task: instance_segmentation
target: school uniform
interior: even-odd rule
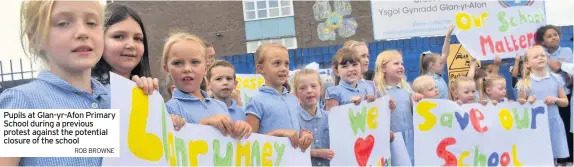
[[[391,114],[391,130],[395,132],[402,132],[404,142],[407,148],[407,151],[410,157],[411,162],[414,166],[414,137],[413,120],[413,116],[411,102],[411,97],[412,93],[408,91],[399,84],[394,86],[386,86],[386,95],[392,97],[395,102],[396,106],[395,110]],[[379,94],[378,98],[384,96],[384,94]]]
[[[549,52],[547,48],[544,48],[545,51],[548,56],[548,59],[556,61],[560,61],[561,59],[564,60],[560,62],[567,63],[573,63],[572,49],[568,47],[560,47],[559,45],[558,49],[551,53]],[[568,80],[568,74],[565,72],[563,71],[558,73],[561,75],[561,79],[566,83]],[[565,88],[566,95],[570,95],[570,88],[567,87],[567,85],[564,85],[564,90]],[[547,66],[547,70],[550,70],[550,68],[551,67]]]
[[[328,114],[323,110],[318,107],[315,116],[309,114],[300,104],[298,108],[299,118],[299,123],[302,129],[306,130],[312,133],[314,141],[312,143],[310,149],[330,149],[328,119]],[[311,160],[313,166],[330,166],[330,161],[326,159],[316,157],[312,157]]]
[[[433,74],[429,74],[433,79],[435,82],[435,84],[438,89],[439,95],[439,99],[449,99],[448,88],[448,86],[446,82],[442,76],[435,73]]]
[[[558,106],[555,104],[549,104],[547,107],[548,116],[548,120],[550,131],[551,143],[553,155],[554,158],[564,158],[569,157],[569,153],[565,129],[564,124],[560,116]],[[527,90],[527,95],[530,96],[534,95],[538,99],[544,99],[550,96],[558,97],[558,92],[559,88],[564,86],[564,82],[557,76],[554,76],[549,73],[543,77],[538,77],[531,74],[529,77],[531,82],[530,89],[531,90]]]
[[[245,111],[242,107],[238,106],[237,105],[236,101],[233,99],[232,98],[232,102],[231,106],[228,107],[228,111],[230,116],[233,120],[233,121],[237,121],[240,120],[245,121],[246,119]]]
[[[110,109],[111,105],[110,100],[110,92],[101,83],[94,79],[90,79],[93,93],[89,93],[78,89],[73,86],[52,73],[47,71],[41,71],[36,79],[29,83],[5,90],[0,96],[0,108],[5,109]],[[102,157],[21,157],[19,164],[21,166],[101,166],[102,162]]]
[[[330,99],[336,99],[339,103],[339,105],[343,105],[351,103],[351,101],[352,97],[366,95],[376,95],[376,90],[374,85],[372,81],[362,79],[358,82],[356,87],[354,87],[350,84],[342,80],[341,80],[337,86],[327,88],[325,95],[325,99],[329,100]]]
[[[297,106],[299,106],[297,98],[289,93],[285,87],[283,87],[283,91],[280,93],[274,89],[270,87],[264,85],[258,89],[258,93],[254,96],[251,99],[246,105],[246,114],[250,114],[258,118],[260,121],[259,131],[256,133],[264,134],[279,129],[286,129],[295,130],[298,134],[300,131],[300,125],[298,119],[298,115]]]
[[[215,115],[219,114],[223,114],[229,116],[228,108],[224,103],[218,100],[211,98],[207,96],[207,92],[201,90],[201,94],[205,97],[203,101],[196,97],[192,96],[187,93],[175,88],[173,94],[172,98],[167,102],[165,106],[168,113],[180,116],[190,123],[199,123],[203,119]]]

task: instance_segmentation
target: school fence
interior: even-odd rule
[[[441,53],[445,36],[440,36],[436,37],[418,37],[400,40],[382,41],[370,42],[368,45],[370,56],[369,70],[373,70],[375,66],[376,57],[381,51],[394,49],[403,52],[404,64],[408,80],[411,82],[418,76],[419,66],[419,57],[422,52],[429,51],[436,53]],[[290,67],[290,71],[302,67],[308,63],[315,62],[319,64],[321,68],[329,68],[332,57],[338,49],[342,47],[342,45],[336,45],[308,48],[289,49]],[[246,74],[251,74],[255,72],[254,55],[253,53],[228,56],[220,56],[220,58],[229,62],[235,66],[237,73]],[[562,33],[560,45],[572,48],[573,44],[571,40],[573,36],[573,26],[561,26]],[[509,82],[512,78],[508,68],[513,65],[514,59],[503,60],[503,62],[500,67],[500,72]],[[459,41],[454,34],[451,38],[451,44],[459,44]],[[507,82],[508,93],[513,95],[511,84],[513,83]],[[448,83],[448,76],[444,75],[444,79]],[[492,62],[486,61],[482,64],[488,64]],[[447,74],[448,66],[444,74]]]
[[[36,71],[33,64],[31,62],[25,61],[22,58],[18,60],[8,60],[0,61],[0,94],[5,89],[13,87],[30,82],[34,78]]]

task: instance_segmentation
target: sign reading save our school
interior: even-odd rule
[[[422,100],[414,106],[414,116],[413,123],[415,131],[415,164],[423,166],[437,166],[441,165],[452,166],[548,166],[554,165],[551,146],[546,105],[539,101],[532,104],[502,103],[495,106],[491,104],[484,106],[480,104],[469,104],[460,106],[452,101],[444,100]]]
[[[119,109],[121,113],[120,142],[121,152],[119,158],[104,158],[102,166],[311,166],[309,150],[302,152],[298,149],[294,149],[291,145],[289,139],[256,134],[252,134],[248,139],[237,140],[227,136],[223,136],[219,130],[213,127],[188,123],[179,131],[175,131],[170,117],[165,109],[162,97],[156,92],[150,96],[146,96],[133,82],[115,74],[111,74],[111,82],[112,108]]]
[[[455,17],[457,29],[456,34],[457,38],[467,51],[475,58],[479,60],[493,60],[497,54],[502,58],[511,58],[522,52],[526,49],[536,44],[535,39],[535,31],[541,26],[546,25],[546,20],[543,7],[538,7],[522,6],[520,7],[504,8],[500,9],[494,8],[490,8],[470,10],[462,12],[458,12]]]

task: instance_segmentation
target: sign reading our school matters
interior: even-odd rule
[[[335,154],[329,165],[336,166],[391,166],[390,139],[390,119],[389,98],[386,96],[375,101],[376,102],[368,103],[364,102],[360,105],[350,104],[339,106],[332,109],[329,113],[329,127],[330,147]]]
[[[540,101],[530,104],[521,105],[515,102],[509,103],[502,103],[495,106],[491,104],[485,106],[480,104],[468,104],[460,106],[452,101],[444,100],[422,100],[414,106],[414,116],[413,123],[415,131],[415,164],[423,166],[500,166],[553,166],[553,161],[548,122],[548,112],[545,105]]]
[[[455,32],[457,38],[467,51],[475,58],[479,60],[493,60],[497,54],[503,59],[513,57],[522,52],[526,49],[536,44],[535,39],[535,31],[541,26],[546,25],[546,18],[543,7],[522,6],[520,7],[515,7],[496,9],[498,8],[488,8],[471,10],[458,12],[455,17],[457,29]]]
[[[289,139],[262,135],[258,134],[253,134],[247,139],[238,140],[222,135],[220,131],[213,127],[188,123],[179,131],[175,131],[170,117],[165,109],[162,97],[156,91],[152,96],[147,96],[132,82],[118,75],[111,74],[111,82],[112,108],[119,109],[121,114],[120,141],[121,152],[119,158],[104,158],[102,166],[307,166],[311,165],[309,150],[302,152],[298,149],[294,149],[291,145]]]

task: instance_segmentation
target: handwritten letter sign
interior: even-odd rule
[[[458,30],[456,33],[457,38],[473,57],[480,60],[492,60],[497,55],[504,59],[513,57],[518,53],[522,53],[522,51],[531,46],[535,45],[535,30],[541,26],[546,24],[546,18],[542,8],[537,8],[522,6],[523,7],[493,8],[489,8],[478,10],[461,11],[456,14],[456,23]]]
[[[156,92],[151,96],[147,96],[132,82],[113,73],[111,79],[112,108],[119,109],[122,115],[121,119],[122,125],[120,129],[121,133],[120,141],[121,149],[120,158],[104,158],[102,166],[233,166],[311,166],[309,150],[304,153],[298,149],[294,149],[287,138],[283,138],[254,134],[247,139],[237,140],[230,137],[223,136],[219,130],[213,127],[188,123],[179,131],[174,131],[172,122],[164,106],[162,97]]]
[[[390,166],[390,121],[389,98],[386,96],[371,103],[363,102],[361,105],[349,104],[333,108],[329,114],[329,122],[330,148],[336,153],[331,162],[331,166]]]
[[[479,104],[471,104],[460,106],[452,101],[442,100],[422,100],[414,106],[415,148],[415,166],[437,166],[441,165],[452,166],[539,166],[553,166],[553,158],[549,134],[547,106],[540,101],[533,104],[503,103],[496,106],[490,104],[486,106]]]

